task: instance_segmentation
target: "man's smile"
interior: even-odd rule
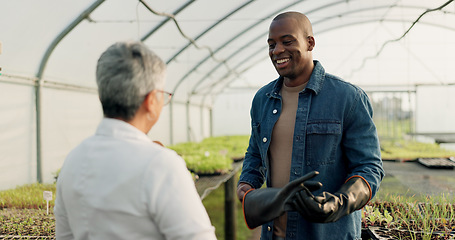
[[[290,60],[290,58],[283,58],[275,60],[276,66],[280,68],[285,67],[286,67]]]

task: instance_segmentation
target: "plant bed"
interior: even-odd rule
[[[203,154],[183,155],[181,156],[186,160],[187,167],[191,172],[195,173],[199,176],[204,176],[219,175],[224,174],[232,170],[232,160],[225,155],[224,155],[207,151]]]
[[[378,201],[369,203],[362,211],[362,216],[363,226],[370,235],[372,240],[399,239],[407,240],[408,239],[417,240],[422,239],[426,240],[441,239],[455,239],[455,204],[453,199],[442,196],[438,198],[427,198],[427,202],[416,202],[409,198],[405,201],[399,197],[394,198],[390,201]]]
[[[249,140],[249,136],[245,135],[241,135],[239,136],[230,136],[210,137],[203,140],[200,144],[203,148],[222,152],[228,156],[229,158],[234,159],[243,158],[247,148]]]
[[[412,240],[434,240],[451,239],[455,239],[455,234],[436,232],[429,233],[423,232],[419,232],[397,229],[390,229],[382,227],[369,227],[368,230],[370,237],[374,240]]]
[[[25,209],[5,208],[0,211],[0,239],[51,239],[55,238],[55,218],[51,209],[48,215],[46,210],[38,209]]]
[[[51,236],[24,236],[19,235],[15,236],[11,235],[6,235],[4,236],[0,235],[0,239],[7,240],[20,240],[18,239],[25,240],[40,240],[55,239],[55,237]]]
[[[220,170],[214,169],[216,170],[212,170],[205,172],[201,172],[200,170],[196,170],[188,169],[189,171],[197,176],[198,176],[196,181],[199,180],[199,177],[206,177],[215,176],[219,176],[226,173],[226,171]],[[193,179],[194,181],[194,178]]]
[[[418,163],[428,168],[439,169],[454,169],[455,167],[455,162],[454,162],[447,158],[418,158]]]
[[[191,142],[180,143],[169,147],[177,152],[185,161],[188,169],[192,172],[200,176],[215,176],[224,174],[232,170],[232,163],[241,161],[248,145],[248,136],[225,136],[221,137],[211,137],[205,139],[199,143]]]
[[[403,163],[406,162],[415,162],[418,160],[415,158],[382,158],[382,161],[395,162]]]
[[[430,143],[424,143],[415,141],[407,140],[380,140],[381,150],[381,156],[383,160],[396,161],[404,162],[405,161],[415,161],[419,158],[446,158],[451,156],[455,156],[455,152],[451,151],[441,148],[438,144]]]

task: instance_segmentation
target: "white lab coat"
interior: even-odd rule
[[[214,229],[197,193],[191,176],[186,167],[184,160],[173,151],[152,142],[147,135],[128,123],[116,119],[104,118],[98,128],[95,135],[85,140],[67,156],[58,178],[56,199],[54,211],[56,219],[56,239],[133,239],[206,240],[216,239]]]

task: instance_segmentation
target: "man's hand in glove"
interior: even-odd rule
[[[297,192],[303,189],[310,191],[314,191],[323,186],[320,182],[310,181],[306,181],[316,176],[319,172],[313,171],[289,183],[282,188],[273,188],[251,189],[246,192],[243,197],[243,210],[245,219],[247,226],[251,229],[268,222],[282,215],[286,211],[293,210],[290,205]]]
[[[348,179],[336,193],[332,194],[328,192],[324,192],[316,197],[307,189],[297,192],[292,204],[292,207],[300,213],[306,220],[321,223],[334,222],[342,217],[362,208],[370,200],[372,193],[369,184],[361,176],[355,176]]]
[[[242,182],[240,183],[239,184],[237,188],[237,196],[240,202],[242,202],[244,196],[247,191],[253,188],[252,186],[246,183]]]

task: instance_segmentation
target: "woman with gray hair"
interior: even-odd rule
[[[209,240],[216,239],[214,229],[197,193],[191,176],[186,167],[184,160],[173,151],[151,141],[147,134],[158,120],[163,106],[169,102],[171,95],[163,90],[165,78],[165,63],[141,42],[119,42],[109,47],[101,56],[98,61],[96,74],[99,96],[104,113],[104,117],[97,129],[95,135],[85,140],[70,153],[65,160],[57,181],[57,196],[55,204],[56,230],[56,239],[185,239]]]

